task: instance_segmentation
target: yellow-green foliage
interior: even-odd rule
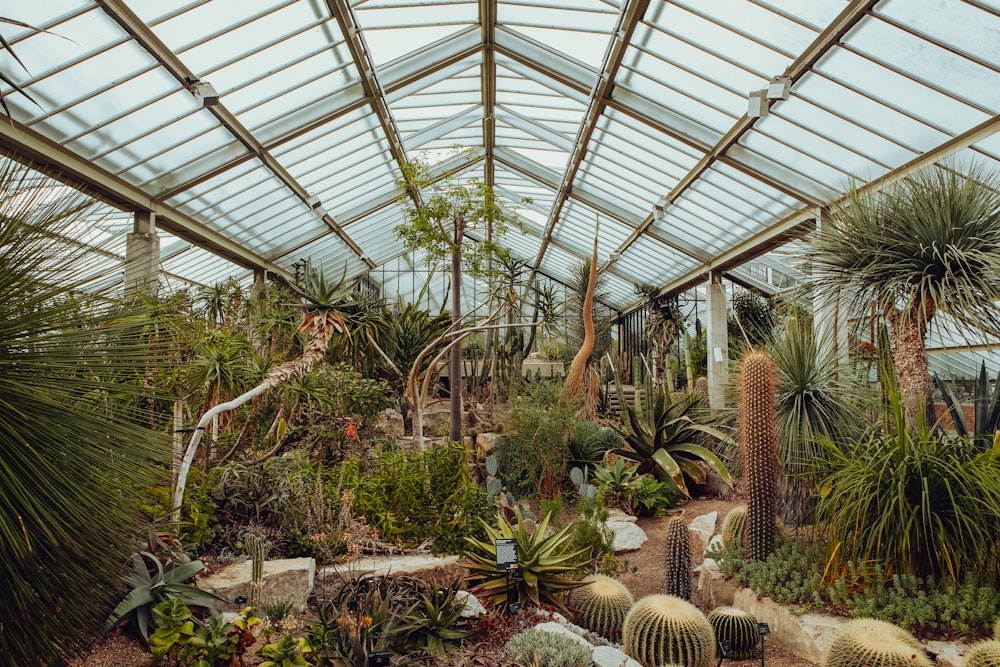
[[[739,441],[747,499],[747,514],[743,537],[748,558],[753,561],[763,561],[774,550],[777,460],[776,455],[777,425],[775,395],[776,375],[774,362],[766,351],[753,351],[744,356],[741,364],[739,412]]]
[[[686,600],[690,600],[691,590],[691,560],[690,545],[687,525],[681,517],[673,517],[668,523],[665,538],[667,551],[666,560],[666,570],[667,580],[666,593]]]
[[[739,505],[732,508],[726,515],[723,520],[720,531],[723,547],[729,544],[735,539],[742,541],[747,509],[745,505]]]
[[[887,622],[866,618],[852,620],[842,625],[831,641],[822,657],[821,667],[933,667],[919,641],[911,634],[899,627]]]
[[[571,606],[577,610],[577,620],[586,628],[610,640],[617,642],[621,640],[622,627],[626,616],[634,601],[633,595],[622,583],[613,578],[603,575],[590,575],[584,579],[585,585],[572,591],[571,596]]]
[[[664,595],[650,595],[639,600],[626,617],[623,629],[623,645],[626,653],[647,667],[659,667],[668,663],[676,663],[692,667],[714,667],[715,657],[715,641],[712,628],[704,614],[689,602],[674,596]]]
[[[974,644],[967,652],[965,656],[965,667],[1000,667],[1000,640],[988,640]]]
[[[708,618],[718,642],[726,641],[730,642],[729,659],[750,659],[756,657],[758,653],[757,649],[759,638],[757,631],[757,619],[750,613],[736,607],[720,607],[711,611]]]
[[[1000,618],[998,618],[994,626],[994,638],[995,640],[1000,641]]]

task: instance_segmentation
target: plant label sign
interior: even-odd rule
[[[767,623],[757,623],[757,635],[762,636],[770,635],[771,631]]]
[[[498,539],[496,542],[496,565],[498,570],[510,570],[516,568],[518,560],[517,544],[515,539]]]
[[[376,652],[369,655],[368,660],[368,667],[390,667],[390,652]]]

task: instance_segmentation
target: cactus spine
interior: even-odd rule
[[[610,577],[602,575],[591,575],[584,579],[585,585],[573,590],[571,594],[571,605],[578,610],[578,619],[584,627],[612,641],[619,642],[625,617],[634,602],[634,598],[630,591],[620,582]]]
[[[740,383],[739,428],[743,471],[748,499],[746,521],[743,536],[747,559],[761,562],[773,551],[775,542],[776,480],[777,465],[776,450],[775,366],[769,354],[761,351],[751,351],[744,356],[741,366]]]
[[[742,542],[747,509],[743,504],[732,508],[726,515],[723,520],[720,531],[723,547],[729,544],[736,540]]]
[[[919,641],[908,632],[890,623],[869,619],[856,619],[842,625],[831,641],[823,655],[820,667],[933,667]]]
[[[715,653],[715,641],[711,626],[702,612],[690,603],[675,596],[663,595],[650,595],[639,600],[626,617],[623,628],[623,645],[626,653],[646,667],[659,667],[664,664],[675,663],[692,667],[714,667]]]
[[[1000,667],[1000,640],[986,640],[972,645],[965,655],[964,667]]]
[[[736,607],[720,607],[711,611],[708,618],[718,642],[727,641],[730,645],[728,658],[740,660],[756,658],[759,639],[757,632],[757,619],[750,613]]]
[[[666,563],[666,593],[690,601],[691,591],[691,560],[690,545],[687,524],[679,517],[674,517],[668,522],[665,539],[667,548]]]

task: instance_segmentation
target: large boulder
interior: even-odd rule
[[[704,551],[715,532],[716,525],[719,513],[714,511],[710,513],[696,517],[689,523],[689,531],[698,540],[698,550]]]
[[[614,533],[614,551],[617,553],[638,550],[648,539],[648,535],[635,523],[629,522],[607,521],[606,527]]]
[[[386,408],[380,414],[375,425],[375,430],[384,435],[389,437],[402,438],[405,434],[405,429],[403,415],[398,411],[391,408]]]
[[[610,646],[598,646],[593,649],[592,660],[596,667],[642,667],[642,665],[617,648]]]
[[[723,575],[717,562],[711,558],[705,558],[700,567],[698,588],[707,604],[713,608],[723,606],[732,606],[735,594],[739,587],[734,580]]]
[[[408,575],[415,576],[444,585],[462,577],[465,571],[458,564],[459,557],[455,555],[441,557],[426,555],[403,555],[399,556],[379,556],[360,558],[344,564],[328,566],[322,570],[322,575],[334,575],[334,577],[353,579],[365,574],[380,575]]]
[[[753,614],[759,622],[768,623],[772,634],[767,640],[773,641],[789,652],[816,664],[820,663],[823,652],[836,632],[847,619],[818,613],[809,613],[798,615],[790,613],[788,608],[767,597],[758,597],[751,589],[741,588],[735,592],[733,605]]]
[[[262,604],[281,601],[290,603],[295,611],[304,611],[312,590],[316,569],[315,558],[296,558],[264,561],[260,599]],[[222,606],[224,610],[237,611],[246,606],[251,597],[252,579],[252,561],[246,561],[241,563],[234,563],[201,580],[201,587],[212,592],[223,600]]]

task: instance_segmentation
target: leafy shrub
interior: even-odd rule
[[[531,628],[515,636],[507,642],[505,649],[510,658],[520,664],[542,667],[585,667],[592,663],[592,650],[569,637],[535,628]]]
[[[602,500],[619,507],[630,514],[639,515],[657,515],[674,506],[683,499],[683,495],[672,486],[660,481],[652,474],[639,474],[636,467],[631,465],[623,458],[618,458],[614,464],[598,466],[595,470],[595,478]]]
[[[150,639],[150,644],[154,666],[165,662],[172,667],[188,666],[203,667],[226,667],[237,664],[243,664],[242,657],[246,651],[256,640],[254,631],[261,621],[247,608],[234,621],[223,621],[221,617],[211,616],[203,622],[197,622],[186,605],[179,598],[157,604],[152,611],[158,627]]]
[[[334,414],[341,416],[352,416],[360,427],[369,427],[374,423],[383,409],[392,406],[392,390],[387,381],[369,378],[356,371],[347,363],[341,363],[322,369],[331,408]]]

